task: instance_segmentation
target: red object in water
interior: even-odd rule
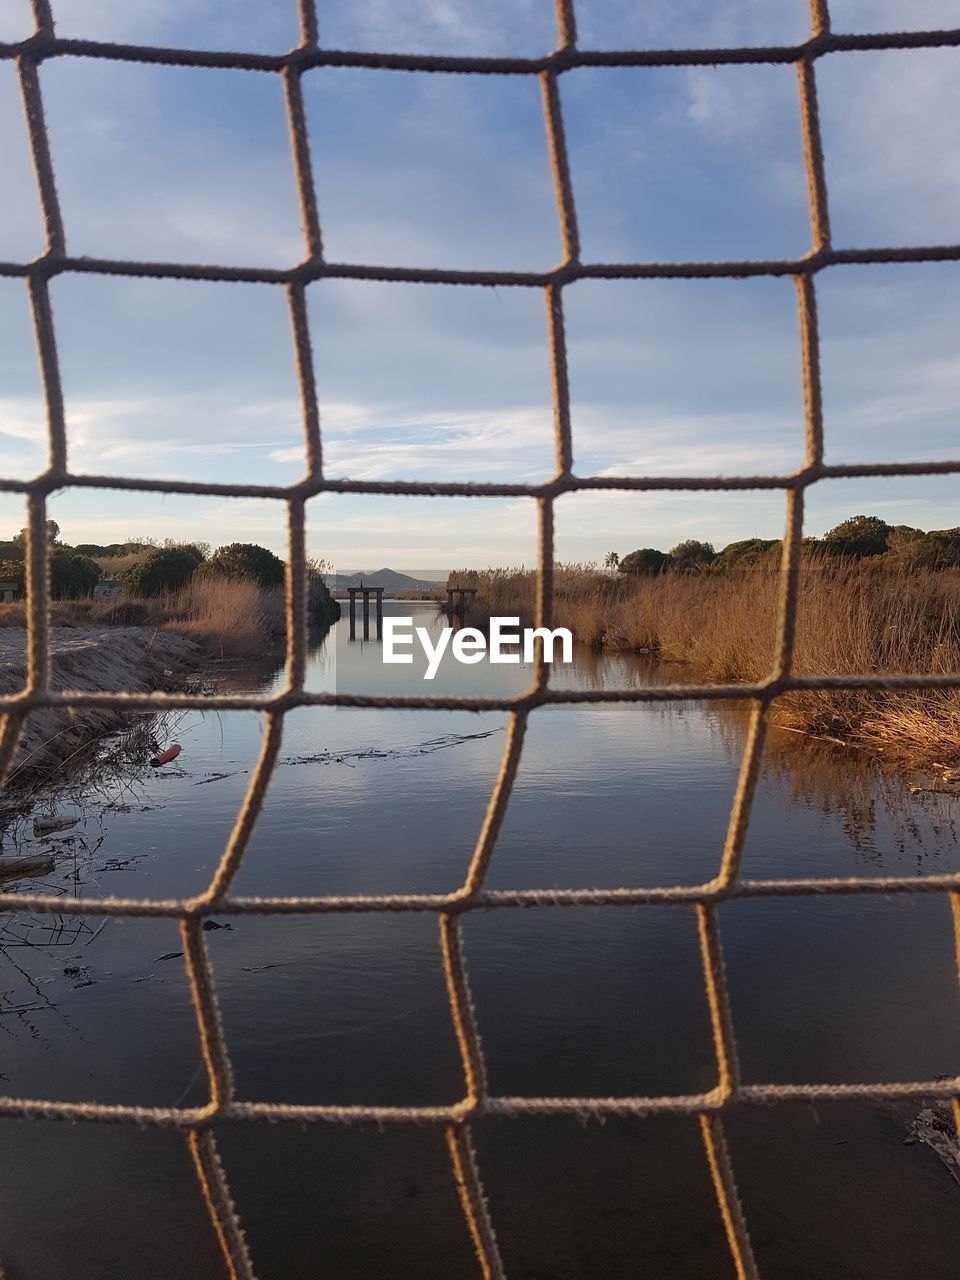
[[[166,750],[151,758],[150,763],[152,766],[157,767],[170,762],[178,757],[181,752],[182,748],[179,743],[174,743]]]

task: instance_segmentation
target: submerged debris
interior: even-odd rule
[[[352,760],[375,759],[391,759],[421,756],[445,749],[456,747],[470,741],[480,740],[504,731],[502,727],[471,734],[447,733],[422,743],[392,748],[370,748],[345,752],[323,752],[292,757],[278,761],[278,766],[342,763],[347,765]]]
[[[0,880],[48,874],[54,867],[54,859],[51,853],[40,853],[20,856],[0,857]]]
[[[70,817],[35,818],[33,822],[33,832],[36,839],[53,832],[68,830],[78,824],[80,820],[78,816]]]
[[[82,964],[64,966],[63,972],[64,976],[70,980],[71,988],[78,989],[89,986],[95,985],[95,980],[90,976],[90,972],[86,965]]]

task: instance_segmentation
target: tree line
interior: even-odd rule
[[[268,549],[252,543],[231,543],[211,551],[209,543],[166,541],[159,545],[152,540],[137,540],[105,545],[88,543],[72,546],[60,540],[60,528],[56,521],[49,520],[46,527],[50,576],[50,592],[53,599],[75,599],[92,595],[99,581],[116,577],[126,595],[133,597],[154,597],[183,587],[196,576],[252,579],[264,588],[281,587],[284,581],[285,563]],[[25,555],[28,530],[24,527],[7,542],[0,542],[0,579],[15,583],[22,594],[25,582]]]
[[[906,525],[890,525],[877,516],[855,515],[843,521],[819,538],[809,537],[802,539],[805,553],[850,560],[870,559],[882,565],[897,568],[942,570],[960,567],[960,528],[926,531]],[[694,539],[683,540],[667,552],[654,548],[641,548],[621,557],[617,552],[609,552],[605,559],[606,567],[631,575],[656,575],[667,571],[694,572],[709,574],[763,567],[778,568],[782,544],[780,540],[753,538],[729,543],[718,553],[711,543]]]

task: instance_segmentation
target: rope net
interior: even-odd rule
[[[24,279],[29,293],[47,411],[49,467],[31,481],[0,479],[0,491],[25,493],[29,516],[27,554],[27,680],[21,693],[0,698],[0,774],[6,774],[27,716],[38,708],[109,708],[122,711],[253,709],[266,713],[266,734],[248,791],[211,883],[202,894],[183,900],[17,896],[18,908],[44,914],[178,918],[210,1096],[198,1107],[142,1107],[0,1097],[0,1116],[167,1127],[183,1131],[230,1277],[252,1280],[254,1267],[216,1148],[212,1126],[228,1122],[435,1125],[445,1130],[453,1174],[482,1275],[490,1280],[506,1275],[470,1137],[472,1121],[481,1116],[686,1114],[698,1116],[709,1170],[735,1269],[741,1280],[759,1276],[725,1139],[724,1114],[733,1106],[797,1100],[927,1097],[950,1099],[960,1127],[960,1078],[891,1084],[741,1084],[717,919],[718,902],[758,896],[914,893],[949,894],[960,957],[960,874],[907,877],[760,880],[740,877],[741,857],[772,704],[783,694],[800,689],[960,689],[960,674],[798,676],[792,673],[804,500],[807,488],[825,478],[960,473],[960,461],[825,465],[815,276],[831,264],[960,261],[960,244],[856,250],[833,248],[816,90],[816,62],[830,53],[960,46],[960,29],[861,35],[832,33],[827,0],[810,0],[811,36],[796,46],[587,51],[577,48],[574,0],[555,0],[558,49],[539,58],[411,55],[323,49],[319,42],[315,0],[298,0],[302,42],[287,54],[254,54],[139,46],[56,37],[49,0],[33,0],[35,33],[23,42],[0,44],[0,57],[16,62],[46,232],[46,251],[31,263],[0,263],[0,275]],[[771,673],[756,685],[692,685],[586,691],[550,689],[540,641],[531,688],[516,698],[381,696],[306,691],[305,502],[319,492],[530,497],[539,511],[537,626],[550,627],[552,614],[554,502],[562,493],[595,489],[712,491],[781,489],[787,498],[777,639]],[[76,257],[68,255],[37,71],[46,59],[65,56],[208,68],[222,67],[276,74],[283,80],[306,251],[303,262],[283,270]],[[49,282],[68,272],[275,284],[288,298],[307,449],[307,474],[292,486],[171,481],[71,473]],[[286,584],[287,684],[270,697],[54,690],[50,681],[46,508],[48,495],[66,486],[279,499],[287,506],[289,543]],[[300,78],[307,70],[324,65],[539,78],[563,247],[563,261],[545,273],[398,268],[329,262],[324,256]],[[330,277],[541,289],[545,296],[554,406],[556,472],[543,484],[326,480],[306,302],[308,283]],[[804,257],[778,260],[600,264],[582,262],[558,82],[566,71],[580,67],[713,65],[721,64],[794,64],[797,74],[813,244]],[[805,465],[791,474],[684,477],[574,475],[563,301],[564,286],[581,279],[749,277],[788,276],[795,280],[799,313],[806,443]],[[464,1097],[454,1105],[394,1107],[272,1104],[237,1098],[202,926],[209,915],[355,913],[430,912],[437,914],[449,1004],[464,1069]],[[686,902],[696,912],[716,1063],[715,1087],[694,1095],[595,1097],[491,1096],[461,945],[462,914],[491,909]],[[511,717],[507,745],[479,836],[460,889],[448,894],[246,897],[230,893],[277,760],[285,714],[299,706],[505,710]],[[719,869],[706,884],[611,889],[487,890],[485,879],[517,772],[529,717],[542,705],[585,702],[659,702],[740,698],[751,705],[750,724]]]

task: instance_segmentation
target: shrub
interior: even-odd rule
[[[91,595],[100,577],[100,568],[94,561],[67,548],[53,548],[49,557],[50,581],[50,592],[53,599],[74,599]]]
[[[758,538],[752,538],[731,543],[724,547],[713,563],[713,567],[718,570],[725,570],[750,568],[762,563],[769,563],[769,554],[771,549],[779,546],[778,541]]]
[[[99,566],[92,560],[68,548],[52,547],[49,555],[50,595],[53,600],[74,599],[91,596],[100,576]],[[25,564],[23,560],[0,560],[0,579],[15,581],[21,594],[25,593]]]
[[[879,517],[873,516],[857,515],[842,522],[825,534],[821,541],[822,548],[832,555],[858,558],[882,554],[887,548],[887,540],[892,531],[890,526]]]
[[[326,561],[308,558],[306,562],[307,581],[308,617],[311,624],[329,623],[340,617],[340,606],[333,598],[325,580],[328,569]]]
[[[18,590],[22,595],[25,584],[25,562],[21,559],[2,559],[0,563],[0,579],[15,582]]]
[[[933,548],[934,566],[939,569],[960,567],[960,527],[950,529],[930,531],[927,537]]]
[[[285,570],[284,562],[267,549],[256,544],[233,543],[219,548],[205,564],[204,574],[213,574],[233,578],[250,578],[264,588],[283,586]]]
[[[131,596],[151,597],[183,587],[191,578],[203,560],[203,553],[195,546],[186,544],[178,546],[158,548],[122,572],[121,581],[124,591]]]
[[[894,570],[917,568],[934,568],[937,556],[937,546],[934,540],[921,530],[906,526],[895,526],[889,533],[882,562],[884,566]]]
[[[654,575],[663,571],[670,562],[670,557],[660,550],[653,548],[641,548],[626,555],[619,561],[618,568],[620,573],[635,575]]]

